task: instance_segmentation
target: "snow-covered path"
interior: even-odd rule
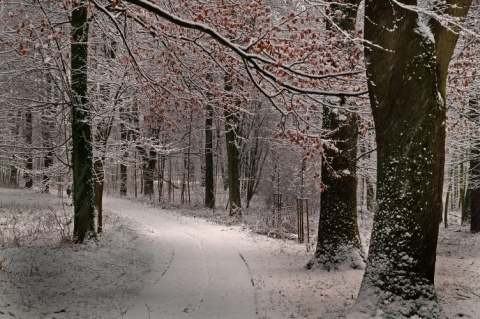
[[[169,213],[162,214],[159,210],[147,207],[139,211],[138,204],[133,204],[128,201],[116,199],[106,199],[105,208],[114,212],[133,219],[140,223],[150,235],[162,242],[162,247],[168,247],[168,251],[161,252],[165,257],[170,259],[168,266],[159,280],[146,288],[142,293],[137,303],[123,315],[123,318],[135,319],[146,318],[160,318],[165,319],[176,318],[256,318],[256,311],[254,289],[254,283],[246,263],[241,254],[236,248],[234,244],[225,239],[224,233],[217,227],[213,227],[203,221],[195,220],[203,224],[200,229],[193,224],[191,219],[187,220],[181,217],[176,217]],[[131,211],[135,211],[135,216],[131,215]],[[209,226],[207,233],[204,229]],[[164,267],[162,263],[159,268]],[[128,207],[132,205],[137,207]]]
[[[66,200],[33,190],[0,188],[0,319],[14,318],[27,319],[101,319],[139,318],[166,319],[172,318],[221,319],[239,318],[250,319],[282,319],[286,318],[329,319],[341,319],[354,302],[362,279],[363,270],[322,271],[318,270],[306,270],[304,266],[313,254],[295,241],[274,239],[250,231],[247,227],[218,224],[192,215],[204,212],[200,210],[159,209],[129,199],[105,198],[104,232],[97,241],[88,241],[83,245],[70,244],[72,208],[64,205]],[[458,226],[453,222],[448,229],[440,228],[436,281],[438,295],[449,318],[480,319],[480,236],[469,232],[467,226]],[[359,227],[365,232],[371,222],[371,215],[360,215]],[[217,217],[223,217],[225,212],[220,210]],[[68,237],[60,237],[64,230]]]

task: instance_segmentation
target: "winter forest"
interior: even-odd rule
[[[480,0],[174,0],[0,0],[0,318],[400,318],[480,318],[480,76]],[[469,272],[455,273],[456,261],[462,259]],[[135,302],[147,289],[154,298],[148,302]],[[464,293],[450,276],[465,278]],[[284,273],[299,281],[298,285],[274,275]],[[180,311],[165,306],[171,298]],[[60,273],[75,279],[63,284]],[[452,300],[469,303],[454,308]],[[195,266],[204,263],[206,276]],[[76,291],[58,292],[75,285]],[[445,251],[446,244],[461,247]],[[331,294],[319,292],[333,286]]]

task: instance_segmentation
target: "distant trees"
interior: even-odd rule
[[[94,195],[99,219],[97,231],[101,232],[103,188],[122,196],[143,194],[153,201],[175,201],[175,192],[179,190],[182,204],[190,203],[190,187],[195,187],[206,208],[218,207],[217,186],[223,180],[228,187],[230,214],[239,217],[261,190],[270,204],[274,193],[288,192],[292,197],[312,195],[323,188],[319,238],[314,259],[334,261],[339,250],[349,246],[358,252],[360,245],[356,220],[358,171],[364,173],[368,209],[375,210],[375,221],[365,277],[352,318],[370,318],[379,311],[390,317],[400,304],[405,317],[441,317],[433,289],[437,238],[442,202],[448,94],[448,67],[471,0],[432,1],[433,7],[421,1],[365,0],[364,41],[353,31],[358,1],[270,1],[271,7],[260,1],[101,1],[57,3],[42,1],[8,4],[8,17],[0,23],[2,35],[0,99],[5,110],[0,120],[2,180],[17,186],[22,175],[26,187],[34,187],[40,176],[47,191],[53,177],[59,186],[69,182],[67,170],[73,169],[74,193],[74,237],[79,243],[94,232]],[[456,176],[470,174],[472,231],[478,231],[478,195],[476,186],[478,143],[475,139],[471,154],[465,144]],[[367,114],[353,98],[366,95],[364,67],[374,122],[366,125],[359,120]],[[377,159],[377,205],[373,204],[375,186],[369,170],[357,169],[358,158],[369,163]],[[357,146],[358,133],[371,134],[374,126],[377,144]],[[29,74],[34,89],[22,88],[21,73]],[[466,186],[455,176],[457,193],[464,194]],[[365,67],[361,62],[361,47],[365,45]],[[323,160],[321,169],[315,166],[321,156]],[[469,109],[478,109],[474,98]],[[466,85],[452,79],[453,86]]]

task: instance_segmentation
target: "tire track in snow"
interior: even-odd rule
[[[161,212],[157,209],[149,208],[123,200],[115,200],[112,206],[116,206],[119,213],[135,220],[143,225],[155,239],[169,246],[173,251],[173,256],[168,268],[157,282],[146,288],[140,296],[137,304],[126,312],[121,318],[128,319],[154,318],[161,319],[181,319],[186,318],[203,319],[218,318],[241,319],[257,317],[257,301],[255,297],[254,282],[247,262],[231,243],[231,236],[218,227],[175,216],[168,212]]]

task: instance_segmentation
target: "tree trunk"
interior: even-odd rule
[[[87,90],[88,28],[88,17],[87,1],[81,0],[73,5],[71,21],[72,27],[71,56],[71,88],[72,92],[71,101],[71,116],[72,126],[73,154],[74,206],[74,232],[73,234],[75,242],[83,242],[89,232],[94,236],[94,197],[93,160],[91,120],[91,115],[88,103]]]
[[[10,187],[18,187],[18,180],[17,178],[18,170],[14,163],[15,157],[13,155],[12,160],[13,165],[12,163],[10,166],[10,179],[9,181]]]
[[[443,220],[445,229],[446,228],[448,228],[448,210],[450,197],[451,191],[451,185],[449,185],[447,192],[445,203],[444,214]]]
[[[104,164],[103,166],[104,159],[97,158],[94,163],[95,179],[94,189],[95,201],[95,205],[97,209],[97,233],[101,233],[103,230],[103,194],[105,181],[104,180],[105,176],[104,171]]]
[[[26,168],[24,176],[25,180],[25,188],[33,188],[33,165],[32,150],[28,149],[26,152],[27,156],[25,169]],[[27,148],[32,146],[33,135],[32,118],[32,114],[31,110],[27,110],[25,114],[25,140]]]
[[[423,25],[415,10],[405,9],[392,2],[380,0],[367,0],[365,8],[365,40],[372,45],[365,48],[368,86],[377,139],[377,198],[378,206],[375,216],[366,270],[358,298],[349,318],[372,318],[380,311],[385,318],[409,318],[417,316],[421,318],[445,318],[435,294],[434,287],[435,262],[439,223],[441,217],[444,167],[446,105],[445,100],[445,87],[448,65],[457,39],[444,40],[444,27],[435,25],[433,40],[428,32],[422,31],[429,26]],[[417,1],[408,1],[408,5],[416,5]]]
[[[144,151],[142,156],[143,162],[143,192],[144,196],[148,196],[151,197],[154,193],[154,181],[156,165],[156,157],[157,155],[155,150],[152,147],[148,152]]]
[[[205,122],[205,206],[213,210],[215,206],[214,173],[213,148],[213,109],[212,105],[208,104],[207,107],[207,112]]]
[[[122,162],[120,165],[120,197],[124,197],[127,196],[127,190],[128,173],[128,169],[126,164]],[[128,155],[124,153],[123,159],[124,158],[125,159]]]
[[[53,155],[54,157],[53,149],[53,145],[51,140],[52,136],[52,130],[54,126],[54,122],[53,122],[55,114],[51,109],[47,109],[43,111],[42,118],[42,133],[43,145],[47,150],[43,158],[44,172],[42,180],[42,187],[44,192],[47,193],[49,192],[50,184],[50,177],[49,170],[53,163]],[[51,83],[49,82],[50,76],[47,76],[47,83]]]
[[[341,267],[358,268],[365,267],[362,254],[357,221],[357,187],[356,162],[358,131],[358,115],[351,113],[346,113],[340,110],[334,111],[325,107],[323,118],[323,128],[333,131],[332,139],[338,151],[330,149],[325,150],[325,155],[322,166],[322,183],[326,186],[320,197],[321,208],[319,222],[317,247],[314,256],[307,266],[309,268],[315,266],[329,270]]]
[[[239,118],[238,114],[227,106],[224,111],[225,113],[226,144],[227,158],[228,182],[229,196],[229,216],[240,216],[242,212],[240,186],[239,157],[239,151],[237,145],[237,137],[238,133],[237,131],[239,123]],[[232,89],[230,82],[229,76],[226,76],[226,80],[225,91],[230,92]]]
[[[128,169],[126,163],[129,154],[128,153],[127,148],[129,137],[129,131],[125,122],[129,121],[128,120],[128,116],[124,116],[124,110],[123,107],[120,111],[120,134],[122,153],[122,160],[120,164],[120,197],[123,197],[127,196]]]
[[[184,153],[183,164],[182,184],[181,189],[181,204],[185,204],[186,200],[187,192],[187,188],[188,170],[188,164],[189,166],[188,159],[188,153],[186,152]]]
[[[323,128],[332,132],[330,138],[338,150],[326,149],[322,165],[322,182],[325,188],[320,197],[321,208],[319,222],[317,247],[313,257],[307,265],[307,269],[317,265],[328,270],[342,267],[357,268],[364,267],[357,221],[357,184],[356,165],[359,116],[344,110],[346,99],[341,97],[340,106],[336,111],[324,106],[323,119]],[[331,4],[332,19],[342,30],[349,32],[355,28],[354,22],[356,17],[358,1],[352,0],[347,2],[352,6]],[[337,11],[344,12],[340,19]]]
[[[53,165],[53,152],[49,150],[44,157],[44,168],[45,174],[44,172],[42,180],[43,188],[43,192],[48,193],[49,193],[50,187],[50,176],[48,172],[50,167]]]
[[[261,143],[260,134],[261,136],[261,130],[265,123],[265,116],[256,115],[252,121],[252,125],[248,128],[248,132],[245,133],[249,135],[249,142],[244,150],[242,158],[245,184],[244,187],[246,195],[246,207],[248,208],[260,182],[264,165],[269,152],[268,146]],[[261,109],[261,103],[256,106]]]
[[[166,159],[164,154],[161,154],[159,158],[159,162],[158,179],[158,198],[159,202],[161,202],[163,195],[163,189],[165,174],[165,165]]]
[[[477,140],[473,142],[471,153],[470,167],[471,171],[470,186],[470,209],[471,223],[470,228],[471,232],[475,233],[480,232],[480,142],[477,135]],[[470,105],[474,115],[469,118],[474,121],[475,121],[478,128],[480,125],[480,100],[476,100],[470,99]]]

